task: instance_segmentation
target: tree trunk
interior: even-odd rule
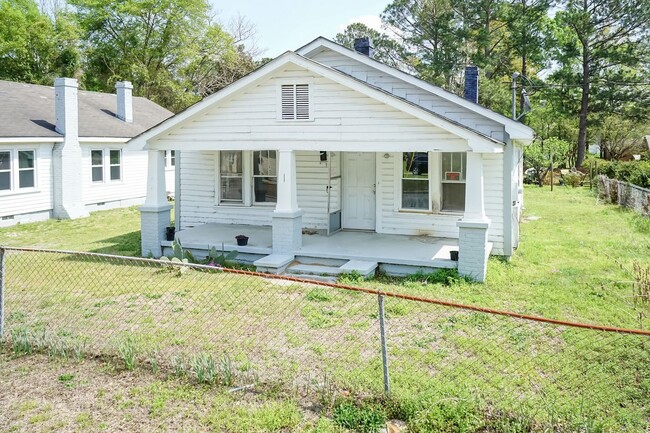
[[[576,168],[580,168],[585,158],[587,138],[587,124],[589,109],[590,76],[590,68],[589,47],[587,43],[583,43],[582,68],[582,87],[581,104],[579,116],[578,149],[577,149]]]

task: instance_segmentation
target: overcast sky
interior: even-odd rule
[[[240,14],[248,19],[257,27],[257,45],[264,50],[263,57],[275,57],[288,50],[295,50],[319,36],[323,36],[332,39],[349,24],[360,21],[371,27],[379,28],[380,22],[379,15],[391,0],[327,0],[323,1],[303,0],[222,0],[211,0],[220,22],[227,23],[229,19]]]

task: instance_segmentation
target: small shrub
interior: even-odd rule
[[[562,179],[565,185],[570,186],[574,188],[580,186],[583,180],[583,176],[579,173],[573,171],[566,174],[562,177]]]
[[[335,423],[345,428],[363,433],[374,433],[378,432],[385,426],[386,418],[384,413],[372,407],[359,407],[350,401],[346,401],[339,404],[334,408],[333,417]]]
[[[338,280],[339,283],[348,284],[357,284],[362,282],[366,280],[365,279],[358,271],[352,271],[348,273],[343,273],[339,275]]]
[[[119,357],[123,360],[125,368],[130,371],[134,369],[137,365],[137,342],[135,337],[131,335],[127,335],[124,339],[122,339],[118,345],[118,351]]]

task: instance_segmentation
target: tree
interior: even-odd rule
[[[37,3],[33,0],[0,0],[0,78],[10,80],[51,85],[54,78],[58,76],[72,76],[76,72],[79,61],[79,52],[77,48],[78,34],[74,23],[64,11],[59,11],[52,17],[40,12]]]
[[[650,0],[566,0],[565,9],[556,13],[556,51],[556,60],[560,66],[553,78],[568,84],[578,84],[580,91],[580,99],[578,112],[579,122],[576,167],[580,167],[585,156],[589,118],[593,111],[592,101],[595,91],[594,87],[615,78],[617,85],[635,80],[639,81],[645,78],[633,73],[643,55],[640,51],[646,38],[650,35]]]
[[[540,187],[543,186],[545,177],[549,172],[553,163],[557,167],[563,164],[567,165],[567,159],[569,155],[571,146],[568,142],[554,137],[545,140],[539,139],[536,140],[524,150],[524,160],[525,166],[533,168],[535,174],[536,182]]]
[[[373,41],[374,54],[374,58],[379,61],[400,69],[406,69],[407,67],[403,61],[400,48],[396,41],[386,34],[371,28],[362,23],[354,23],[347,26],[342,33],[338,33],[333,40],[338,43],[352,49],[354,48],[354,40],[358,38],[368,37]]]
[[[70,0],[76,9],[79,21],[86,34],[85,46],[86,60],[83,82],[86,88],[103,91],[112,91],[114,82],[121,80],[131,80],[137,95],[146,97],[174,111],[180,110],[195,102],[202,96],[224,86],[223,79],[215,85],[215,77],[239,61],[238,56],[245,57],[243,50],[237,48],[231,36],[217,24],[212,22],[210,4],[205,0]],[[242,72],[227,75],[232,79],[240,77]]]

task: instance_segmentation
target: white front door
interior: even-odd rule
[[[376,181],[375,164],[375,154],[364,152],[343,152],[342,171],[343,194],[342,201],[342,229],[375,230]]]

